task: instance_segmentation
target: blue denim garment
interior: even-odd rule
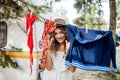
[[[107,31],[95,30],[89,29],[87,34],[85,31],[87,29],[71,25],[66,25],[66,28],[68,33],[68,37],[70,41],[70,47],[66,56],[65,63],[68,66],[74,66],[80,69],[88,70],[103,71],[107,72],[110,71],[110,61],[112,61],[112,70],[113,72],[117,72],[116,61],[116,51],[114,41],[112,35],[112,31],[108,30],[110,31]]]

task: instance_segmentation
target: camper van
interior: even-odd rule
[[[28,35],[26,32],[26,22],[24,17],[23,19],[16,21],[18,20],[9,20],[5,21],[5,20],[0,21],[0,48],[3,52],[4,50],[7,56],[8,55],[13,62],[16,62],[17,66],[18,67],[14,68],[9,65],[8,67],[0,66],[0,80],[38,80],[39,76],[39,67],[38,67],[40,63],[40,60],[39,62],[41,55],[42,49],[40,47],[41,44],[39,43],[41,39],[42,34],[43,32],[44,24],[40,22],[35,22],[33,26],[32,25],[33,29],[33,38],[34,46],[32,56],[33,54],[33,64],[31,68],[30,67],[30,56],[29,58],[30,52],[28,51],[30,51],[27,45]]]
[[[33,43],[34,45],[32,54],[33,56],[33,64],[31,68],[30,57],[30,50],[27,44],[28,40],[28,33],[26,31],[26,17],[22,18],[19,20],[14,20],[16,19],[10,20],[3,20],[2,23],[3,21],[5,25],[0,25],[0,49],[4,49],[6,53],[12,60],[18,64],[18,67],[16,68],[8,67],[4,68],[0,66],[0,80],[32,80],[41,80],[40,77],[41,77],[40,73],[42,74],[41,70],[39,70],[39,68],[42,52],[41,40],[42,34],[44,30],[44,25],[45,19],[49,19],[53,20],[57,18],[61,18],[63,17],[59,15],[54,12],[47,12],[47,14],[40,14],[40,20],[41,18],[42,22],[36,20],[32,26],[33,30]]]

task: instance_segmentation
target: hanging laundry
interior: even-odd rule
[[[42,40],[42,46],[43,50],[41,62],[42,66],[45,62],[45,55],[46,51],[48,48],[48,43],[49,37],[49,33],[53,32],[56,28],[56,23],[54,21],[46,19],[44,26],[44,33],[43,31],[41,42]],[[45,68],[43,67],[42,67],[43,69]]]
[[[26,31],[28,35],[28,39],[27,44],[30,50],[30,56],[29,54],[30,62],[30,76],[32,74],[32,70],[33,60],[33,54],[32,56],[34,46],[33,39],[33,29],[32,25],[33,25],[36,19],[36,15],[28,13],[26,16]]]
[[[112,60],[112,70],[113,72],[117,72],[116,59],[116,52],[114,42],[112,35],[112,31],[107,31],[93,30],[89,29],[89,31],[86,35],[86,30],[87,29],[78,27],[71,25],[66,25],[66,28],[69,35],[68,36],[70,40],[70,49],[69,47],[68,54],[66,56],[65,64],[68,66],[74,66],[80,69],[87,70],[103,71],[108,72],[110,71],[110,63]]]

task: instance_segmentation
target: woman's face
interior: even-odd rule
[[[65,35],[64,31],[59,28],[56,28],[55,32],[54,30],[55,34],[55,38],[60,44],[64,42],[65,40]]]

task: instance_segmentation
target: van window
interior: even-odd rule
[[[0,21],[0,48],[2,48],[6,46],[7,42],[7,23],[4,21]]]

